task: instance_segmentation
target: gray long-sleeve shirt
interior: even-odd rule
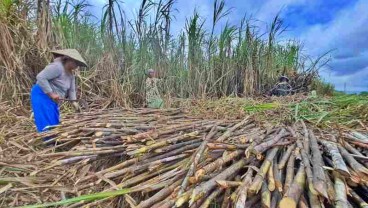
[[[54,61],[56,62],[51,63],[44,68],[37,76],[37,83],[46,94],[52,92],[58,94],[60,98],[65,99],[63,98],[67,97],[71,100],[76,100],[76,91],[75,76],[72,74],[67,72],[64,68],[63,64],[59,61]]]

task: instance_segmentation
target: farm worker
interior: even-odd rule
[[[146,101],[147,107],[152,108],[161,108],[163,105],[163,101],[161,98],[158,88],[157,83],[158,85],[159,80],[157,77],[156,71],[152,69],[150,69],[146,71],[147,76],[145,89],[146,93]]]
[[[292,88],[290,84],[289,85],[289,81],[288,77],[284,76],[281,76],[279,79],[279,83],[277,83],[273,89],[271,91],[271,95],[281,96],[285,96],[291,93],[292,92]]]
[[[79,104],[76,101],[76,85],[74,71],[80,66],[86,67],[87,65],[85,61],[77,50],[73,49],[66,49],[51,51],[54,56],[54,61],[46,66],[37,76],[37,81],[31,91],[31,105],[34,116],[34,121],[38,132],[46,131],[48,127],[59,124],[59,102],[67,98],[72,101],[73,106],[76,110],[80,110]]]

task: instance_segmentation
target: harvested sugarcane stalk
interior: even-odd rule
[[[354,159],[354,157],[350,155],[346,149],[340,146],[338,146],[338,150],[339,149],[341,154],[343,157],[356,173],[357,172],[360,177],[365,178],[368,173],[368,169]]]
[[[284,191],[286,193],[291,185],[293,181],[294,177],[294,172],[295,172],[294,168],[295,162],[295,154],[293,153],[290,157],[288,161],[286,172],[285,180]]]
[[[334,202],[335,200],[335,195],[336,197],[335,192],[334,185],[329,176],[326,173],[326,182],[327,190],[328,198],[330,202]]]
[[[229,176],[235,173],[241,169],[242,167],[248,163],[248,161],[244,159],[241,159],[241,160],[232,165],[228,168],[215,177],[210,180],[206,182],[201,184],[195,188],[192,192],[192,193],[189,205],[196,201],[204,195],[204,193],[206,193],[214,188],[216,184],[216,181],[225,179]],[[179,203],[176,204],[179,208],[182,204]]]
[[[249,148],[249,145],[236,145],[232,144],[218,143],[207,143],[207,147],[210,149],[222,149],[231,150],[229,151],[234,150],[243,150],[241,149],[245,150],[248,146]]]
[[[304,196],[305,195],[301,195],[300,198],[298,205],[298,208],[309,208],[308,202],[307,201]]]
[[[280,200],[281,198],[281,193],[277,191],[274,191],[273,193],[272,191],[271,200],[270,208],[277,208]]]
[[[275,190],[276,186],[274,174],[274,167],[272,166],[276,165],[276,164],[272,162],[267,174],[268,182],[268,188],[270,192],[271,190],[271,192]]]
[[[192,139],[194,140],[185,141],[187,142],[182,142],[168,146],[162,147],[163,148],[154,149],[153,152],[158,153],[162,153],[171,151],[176,149],[181,148],[185,146],[197,143],[199,143],[203,140],[201,139]]]
[[[206,197],[204,197],[190,206],[190,208],[199,208],[204,202],[209,195],[207,193]]]
[[[310,133],[307,128],[303,120],[301,120],[301,122],[303,129],[304,137],[303,142],[303,146],[305,150],[305,151],[308,155],[310,152],[310,140],[309,142],[310,138],[309,133]]]
[[[273,163],[275,164],[271,167],[273,167],[273,171],[275,183],[275,187],[276,189],[279,193],[283,193],[283,185],[284,177],[283,173],[284,175],[284,170],[282,169],[280,170],[276,164],[277,164],[277,157],[275,157]]]
[[[229,208],[230,202],[230,197],[231,189],[226,189],[225,193],[224,194],[223,200],[221,201],[223,201],[221,207],[222,208]]]
[[[197,136],[198,134],[198,132],[196,131],[191,133],[178,136],[168,140],[152,144],[152,145],[145,147],[143,147],[137,150],[130,152],[126,153],[129,155],[139,154],[150,151],[150,150],[155,149],[159,147],[162,147],[166,145],[171,143],[175,143],[179,141],[182,141],[186,139],[190,139]]]
[[[363,200],[355,191],[350,188],[347,188],[347,191],[349,195],[353,200],[356,204],[358,204],[360,208],[368,208],[368,203]]]
[[[225,132],[222,136],[216,139],[217,142],[221,142],[230,137],[233,131],[234,131],[240,127],[246,124],[247,123],[249,118],[247,117],[237,124],[236,124]]]
[[[162,159],[156,160],[150,163],[140,164],[142,165],[137,165],[127,168],[122,169],[118,171],[107,173],[104,176],[107,178],[111,178],[115,177],[120,176],[126,173],[133,173],[139,171],[143,171],[148,169],[157,165],[161,165],[165,163],[181,159],[188,156],[187,154],[179,154],[181,155],[177,155],[169,157]]]
[[[338,172],[344,176],[348,177],[350,174],[346,165],[342,157],[336,144],[335,144],[331,142],[321,140],[321,142],[323,145],[327,150],[332,159],[334,167]]]
[[[287,135],[285,129],[281,129],[280,131],[275,137],[268,141],[260,144],[256,146],[252,149],[256,154],[261,153],[265,151],[271,147],[272,147],[272,145],[276,144],[279,140]]]
[[[252,194],[256,194],[260,190],[264,179],[271,165],[273,159],[276,155],[279,149],[278,147],[275,147],[268,153],[260,169],[252,182],[251,186],[250,184],[249,192]]]
[[[188,184],[189,178],[194,174],[195,170],[195,169],[205,150],[207,145],[208,141],[214,137],[217,132],[217,128],[215,125],[211,130],[209,134],[205,136],[203,141],[201,145],[199,147],[197,151],[193,156],[193,160],[191,160],[190,168],[189,169],[186,176],[183,181],[181,185],[181,187],[179,191],[179,195],[183,193],[185,190]]]
[[[234,192],[235,197],[231,197],[234,198],[235,198],[235,207],[238,208],[243,208],[245,203],[247,199],[247,190],[249,185],[252,181],[252,176],[254,171],[253,168],[248,168],[248,169],[240,187],[237,190],[237,192]]]
[[[57,144],[52,147],[45,148],[40,140],[31,137],[41,137],[35,134],[18,135],[1,146],[0,172],[3,177],[0,181],[3,185],[0,190],[4,207],[22,206],[45,202],[54,202],[66,207],[93,207],[130,206],[140,208],[171,208],[177,205],[194,208],[219,206],[240,208],[249,207],[281,207],[286,205],[306,207],[322,207],[334,204],[342,205],[338,199],[342,197],[341,192],[336,194],[335,189],[341,191],[344,183],[346,197],[346,206],[357,206],[366,207],[368,189],[367,170],[367,152],[364,148],[366,143],[361,141],[365,133],[357,136],[351,129],[345,128],[329,131],[317,129],[307,123],[293,127],[287,125],[263,126],[263,122],[256,122],[252,119],[232,120],[217,120],[192,118],[176,111],[136,109],[119,111],[115,109],[90,114],[86,113],[69,117],[59,126],[41,135],[52,135]],[[337,150],[351,176],[341,175],[335,180],[336,158],[330,153]],[[121,191],[127,189],[130,195],[108,196],[111,191]],[[356,139],[346,139],[337,145],[337,139],[346,134]],[[98,198],[84,200],[84,195],[97,194]],[[318,195],[312,193],[310,188],[311,178]],[[66,206],[62,200],[67,197],[74,201]],[[329,149],[323,142],[328,142],[336,146]],[[243,154],[245,150],[249,153],[245,159]],[[213,139],[205,139],[212,133]],[[324,187],[327,197],[323,196]],[[31,177],[35,172],[38,177]],[[323,188],[322,181],[326,182]]]
[[[313,132],[309,131],[310,142],[312,154],[313,172],[313,185],[315,190],[322,196],[328,199],[327,189],[326,182],[326,177],[323,168],[324,165],[322,156],[318,146],[317,140]],[[311,193],[312,195],[316,195],[312,192]]]
[[[310,206],[314,208],[322,208],[321,203],[319,200],[318,195],[313,194],[311,191],[308,191],[308,195],[309,201]]]
[[[239,156],[242,152],[242,151],[238,150],[240,151],[235,151],[227,155],[222,157],[223,158],[218,158],[218,159],[202,168],[197,171],[196,170],[195,176],[196,180],[198,180],[206,174],[211,172],[218,168],[219,168],[224,164],[234,159]]]
[[[265,208],[270,208],[271,206],[271,193],[269,189],[269,187],[266,182],[263,182],[262,187],[262,192],[261,196],[262,194],[261,200],[262,198],[262,207]],[[271,167],[270,169],[272,169]]]
[[[287,150],[283,155],[278,165],[279,170],[280,169],[283,169],[285,166],[292,152],[295,148],[296,145],[294,144],[290,146],[289,146]]]
[[[334,177],[334,186],[336,195],[335,200],[335,207],[339,208],[343,208],[348,207],[347,194],[345,181],[344,180],[339,173],[335,172],[333,173]]]
[[[242,182],[234,181],[227,181],[223,180],[220,180],[216,181],[217,184],[224,189],[227,189],[233,187],[237,187],[242,185]]]
[[[318,193],[315,189],[313,185],[313,174],[311,168],[310,161],[309,163],[309,158],[306,151],[305,150],[300,140],[297,140],[297,145],[300,150],[301,156],[302,156],[302,160],[304,165],[307,177],[308,185],[309,190],[314,194],[317,195]],[[309,146],[309,143],[308,144]]]
[[[210,194],[205,200],[204,203],[199,207],[202,208],[208,208],[213,200],[217,198],[223,191],[225,189],[219,188],[221,189],[217,189]]]
[[[260,205],[261,195],[257,195],[253,197],[252,196],[249,200],[248,199],[244,205],[244,208],[260,207]]]
[[[300,195],[301,195],[303,191],[305,186],[305,182],[306,174],[304,165],[301,165],[290,187],[287,191],[284,196],[280,202],[279,207],[282,208],[296,208],[297,205],[299,201]]]

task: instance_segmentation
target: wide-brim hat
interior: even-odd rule
[[[76,61],[79,67],[80,66],[87,67],[87,63],[86,62],[82,57],[80,53],[75,49],[65,49],[61,50],[54,50],[50,52],[54,54],[62,55],[66,56]]]

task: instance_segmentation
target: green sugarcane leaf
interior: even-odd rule
[[[297,103],[295,107],[294,119],[297,121],[298,119],[299,107],[299,103]]]
[[[59,201],[57,202],[53,202],[41,204],[29,205],[18,207],[19,208],[41,208],[55,206],[66,205],[83,201],[92,201],[105,198],[118,196],[126,194],[131,192],[131,190],[129,189],[122,189],[120,190],[113,191],[107,192],[103,192],[92,194],[87,195],[83,195],[78,197],[68,199]]]
[[[316,123],[317,124],[318,124],[330,113],[326,112],[323,112],[322,114]]]

